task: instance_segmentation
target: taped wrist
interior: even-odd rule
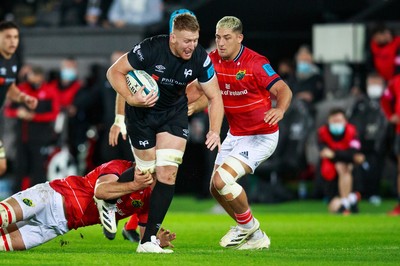
[[[112,125],[115,125],[119,127],[120,127],[121,134],[126,135],[127,132],[125,122],[125,116],[120,114],[116,114],[115,117],[114,124]]]

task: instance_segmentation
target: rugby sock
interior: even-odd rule
[[[247,210],[247,211],[241,214],[234,213],[235,217],[237,222],[242,228],[249,229],[253,227],[254,223],[253,217],[250,209]]]
[[[341,198],[341,203],[344,207],[344,208],[348,210],[350,207],[350,203],[348,198]]]
[[[170,185],[157,181],[154,188],[151,196],[150,201],[148,220],[146,225],[146,229],[143,237],[141,243],[149,242],[152,235],[156,235],[160,228],[166,214],[172,201],[175,189],[175,185]]]
[[[354,193],[350,193],[348,197],[349,203],[352,205],[356,204],[358,200],[357,195]]]
[[[136,214],[133,214],[125,225],[125,229],[128,230],[136,230],[138,225],[138,218]]]
[[[10,236],[6,229],[0,228],[0,251],[13,251],[13,248]]]

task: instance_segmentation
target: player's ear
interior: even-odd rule
[[[238,34],[237,37],[238,43],[241,43],[243,41],[244,37],[244,35],[242,34]]]
[[[170,34],[170,41],[173,43],[177,42],[176,41],[176,36],[172,31]]]

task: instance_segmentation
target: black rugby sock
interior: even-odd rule
[[[170,185],[157,181],[152,193],[150,201],[148,220],[143,238],[142,237],[141,243],[149,242],[152,235],[156,235],[160,228],[166,214],[172,201],[175,189],[175,185]]]

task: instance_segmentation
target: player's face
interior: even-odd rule
[[[0,52],[4,57],[8,58],[12,56],[15,52],[18,46],[19,42],[19,33],[17,29],[7,29],[0,32]]]
[[[199,36],[199,32],[194,32],[188,31],[182,30],[184,31],[174,31],[171,35],[170,39],[171,45],[170,43],[171,50],[175,56],[179,57],[185,60],[189,60],[192,56],[194,51],[198,44]]]
[[[216,36],[216,43],[218,52],[221,57],[226,60],[233,60],[239,52],[240,51],[241,43],[243,39],[243,34],[235,32],[230,29],[221,28],[217,28],[215,36]]]

